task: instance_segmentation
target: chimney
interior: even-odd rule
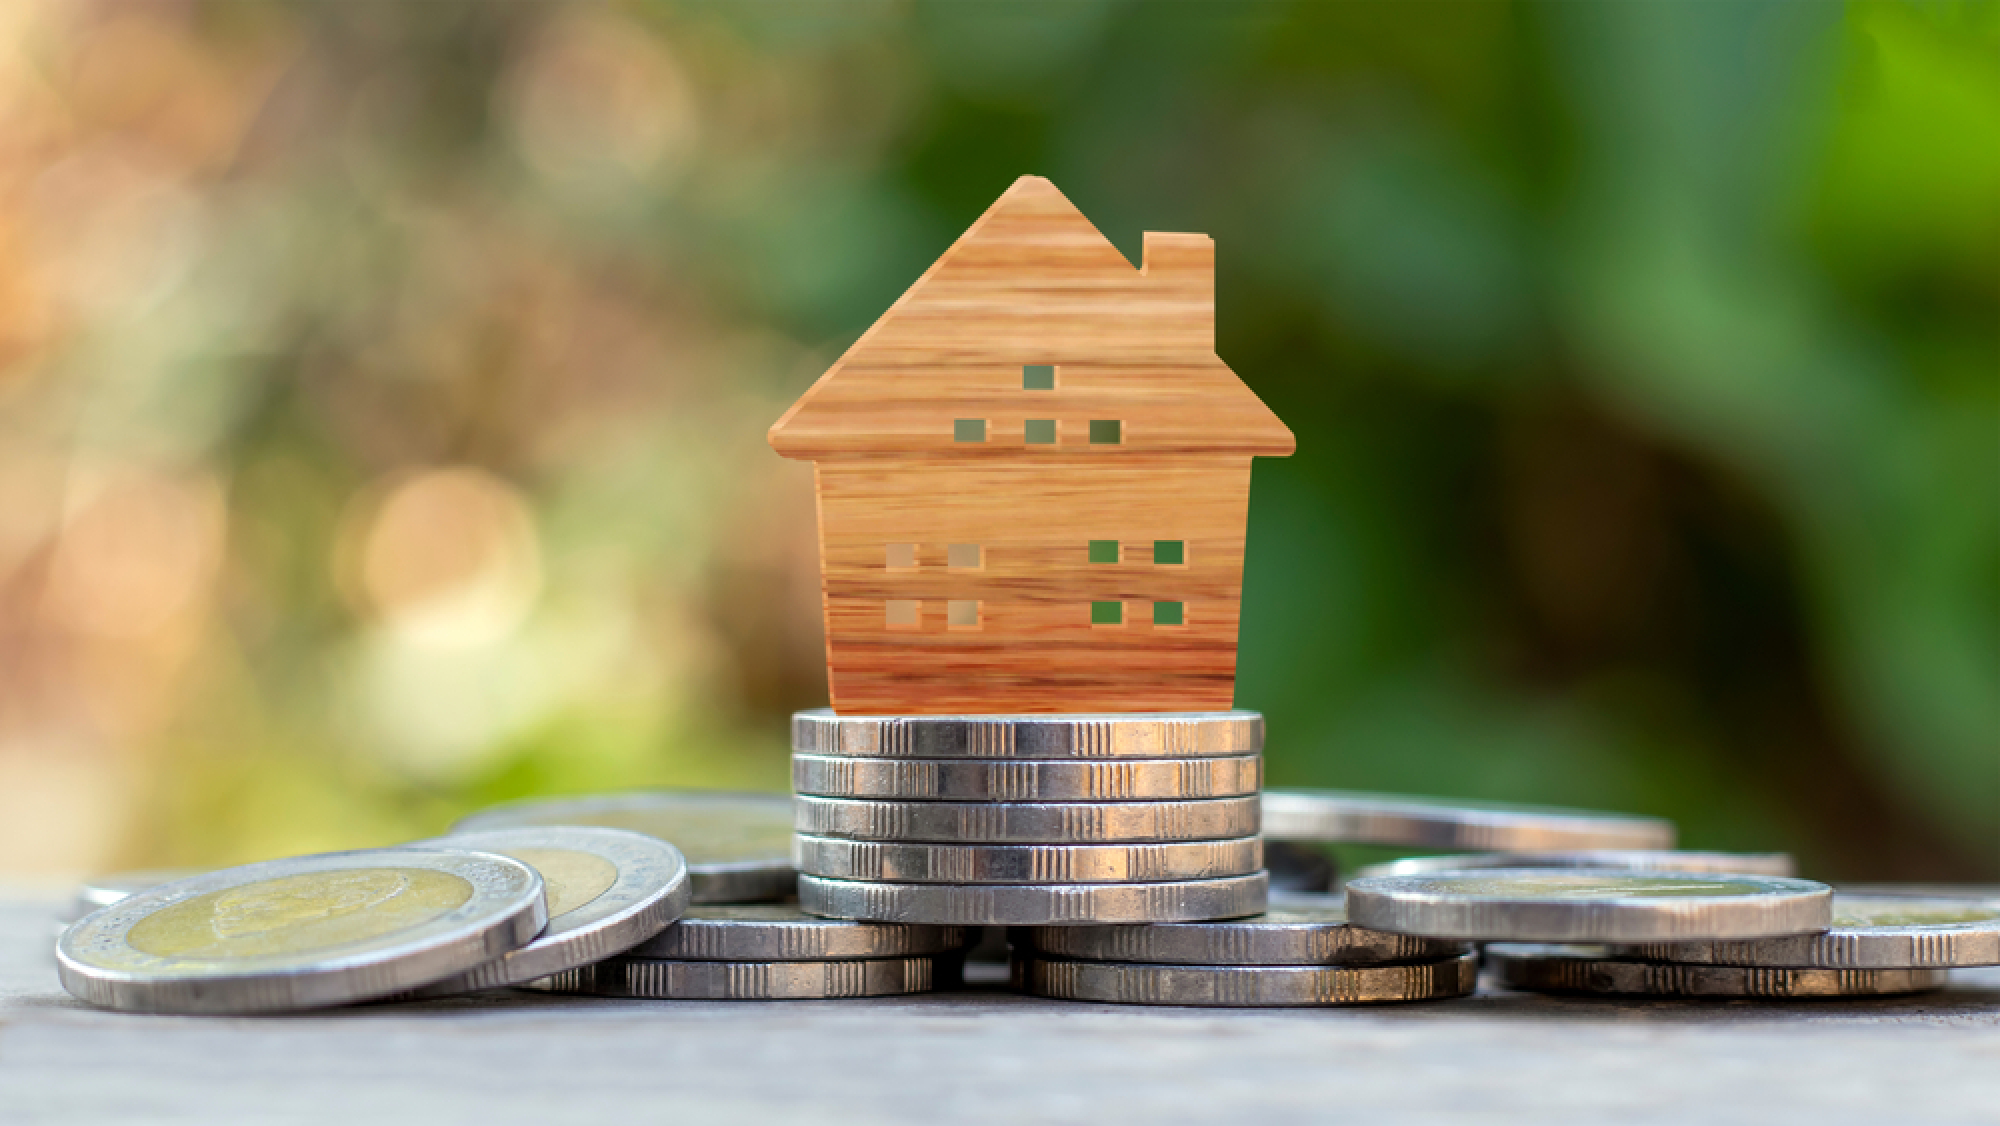
[[[1175,319],[1191,329],[1198,329],[1207,345],[1212,349],[1214,340],[1214,242],[1209,236],[1197,233],[1144,232],[1142,273],[1164,299],[1171,303]]]

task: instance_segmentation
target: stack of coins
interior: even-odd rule
[[[969,937],[962,928],[868,923],[815,917],[790,904],[696,907],[674,925],[621,956],[535,982],[533,989],[630,998],[685,1000],[794,1000],[866,997],[925,992],[956,980],[959,956]]]
[[[1512,988],[1579,994],[1782,999],[1879,996],[1925,991],[1945,986],[1951,968],[2000,965],[2000,900],[1964,896],[1857,894],[1833,894],[1831,926],[1819,932],[1764,938],[1639,943],[1590,948],[1495,945],[1488,952],[1497,982]]]
[[[842,717],[822,708],[793,717],[796,850],[801,906],[815,914],[856,920],[972,926],[1171,922],[1242,917],[1264,910],[1268,885],[1258,833],[1263,722],[1252,712],[981,717]]]
[[[1945,986],[1950,967],[2000,964],[2000,901],[1930,896],[1837,896],[1825,885],[1805,880],[1721,872],[1597,871],[1574,868],[1492,868],[1359,877],[1346,886],[1350,907],[1359,920],[1397,933],[1488,942],[1487,964],[1500,986],[1552,993],[1728,999],[1789,999],[1880,996],[1924,991]]]
[[[1012,971],[1014,988],[1036,995],[1073,1000],[1149,1004],[1245,1007],[1334,1005],[1439,999],[1469,995],[1476,986],[1479,959],[1468,944],[1380,932],[1349,924],[1339,897],[1300,895],[1255,917],[1225,921],[1124,926],[1037,927],[1018,930]]]

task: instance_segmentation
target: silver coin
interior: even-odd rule
[[[251,1013],[301,1010],[385,997],[467,972],[530,941],[547,922],[542,880],[533,868],[512,858],[471,850],[406,846],[276,860],[213,872],[138,892],[73,924],[57,942],[58,976],[69,993],[95,1005],[129,1011],[193,1013]]]
[[[1016,934],[1040,956],[1089,961],[1234,966],[1322,965],[1361,965],[1394,962],[1434,962],[1463,955],[1467,944],[1371,930],[1348,922],[1339,896],[1324,896],[1319,904],[1306,905],[1293,896],[1287,905],[1272,904],[1264,914],[1236,920],[1123,926],[1082,926],[1038,927]]]
[[[795,837],[795,860],[802,874],[841,879],[920,883],[981,884],[1155,882],[1246,875],[1263,868],[1261,841],[1254,837],[1231,840],[1099,845],[964,845],[915,842],[891,843],[802,835]]]
[[[1834,969],[1693,965],[1621,960],[1604,957],[1600,948],[1495,945],[1486,948],[1486,965],[1498,983],[1508,988],[1545,992],[1582,993],[1598,995],[1742,999],[1789,999],[1854,997],[1903,994],[1940,988],[1948,982],[1948,971],[1941,969]]]
[[[981,716],[836,716],[829,708],[799,712],[793,716],[792,749],[815,754],[900,758],[1079,759],[1146,758],[1251,754],[1262,750],[1264,734],[1263,716],[1251,711],[1188,713],[1076,714]]]
[[[949,843],[1056,843],[1061,844],[1226,839],[1253,836],[1258,832],[1258,798],[1251,797],[1124,803],[1003,803],[895,802],[800,795],[794,799],[795,825],[800,833],[881,841],[923,841]]]
[[[202,874],[210,869],[168,868],[132,870],[101,875],[87,879],[78,888],[71,903],[61,917],[63,922],[70,922],[136,893],[153,887]]]
[[[932,991],[939,979],[939,959],[932,956],[857,960],[777,962],[681,961],[618,957],[538,984],[544,991],[659,1000],[806,1000],[871,997]]]
[[[1246,966],[1172,965],[1053,960],[1017,955],[1013,963],[1013,987],[1034,995],[1080,1001],[1165,1005],[1247,1007],[1334,1005],[1432,1000],[1470,995],[1476,986],[1479,962],[1476,954],[1468,953],[1429,963],[1364,966]]]
[[[790,798],[778,795],[690,791],[642,791],[630,793],[527,801],[495,807],[467,816],[451,828],[451,833],[524,826],[565,825],[599,826],[640,832],[670,842],[683,853],[690,869],[694,904],[779,901],[793,897],[795,873],[790,860],[791,815]]]
[[[1750,966],[1877,969],[1912,969],[2000,965],[2000,899],[1852,895],[1836,890],[1832,903],[1832,927],[1824,933],[1728,942],[1699,942],[1637,945],[1615,949],[1616,956],[1669,962]]]
[[[1507,804],[1451,800],[1332,790],[1266,790],[1263,795],[1264,833],[1270,839],[1475,850],[1672,849],[1676,832],[1671,822],[1648,817]]]
[[[794,753],[792,760],[794,789],[800,794],[919,801],[1115,801],[1170,800],[1255,795],[1261,782],[1261,757],[1253,755],[1167,759],[1127,759],[1100,762],[1036,761],[987,762],[943,759],[891,759]]]
[[[1795,875],[1794,859],[1783,853],[1745,854],[1689,851],[1600,849],[1544,852],[1503,852],[1411,857],[1360,868],[1354,877],[1423,875],[1448,871],[1466,871],[1495,868],[1540,869],[1594,869],[1732,873],[1784,877]]]
[[[902,884],[800,877],[800,905],[807,911],[841,918],[970,926],[1021,926],[1072,923],[1136,923],[1231,918],[1260,913],[1266,908],[1268,879],[1260,872],[1251,875],[1216,879],[1149,883],[1042,885],[978,885]]]
[[[1475,941],[1577,942],[1629,942],[1754,937],[1824,930],[1830,921],[1831,888],[1806,880],[1721,873],[1672,873],[1542,869],[1496,869],[1480,872],[1442,873],[1423,876],[1358,878],[1345,885],[1348,916],[1361,925],[1396,932]]]
[[[780,962],[867,959],[937,954],[962,948],[972,939],[963,927],[861,922],[810,915],[790,904],[696,906],[677,923],[627,952],[632,957],[695,961]]]
[[[576,826],[536,826],[468,832],[434,841],[417,842],[419,847],[460,847],[501,854],[530,865],[542,876],[549,915],[547,927],[532,941],[475,970],[415,991],[416,998],[438,997],[514,985],[592,963],[623,952],[660,932],[687,911],[690,891],[687,864],[677,848],[655,837],[626,830]]]

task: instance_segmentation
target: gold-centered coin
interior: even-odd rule
[[[476,970],[416,991],[419,997],[445,996],[482,989],[524,984],[609,958],[649,939],[682,916],[690,900],[688,864],[674,845],[644,834],[615,828],[572,826],[538,826],[464,833],[427,843],[478,849],[508,856],[534,866],[542,875],[550,908],[549,926],[537,939]]]
[[[532,826],[583,826],[613,828],[641,833],[671,843],[681,851],[690,869],[694,903],[747,903],[788,899],[794,894],[796,873],[791,858],[793,819],[790,798],[778,795],[685,791],[644,791],[630,793],[529,801],[491,808],[464,818],[452,827],[452,834]]]
[[[269,879],[196,896],[141,919],[127,934],[127,942],[138,952],[158,958],[191,961],[220,961],[305,955],[370,940],[426,923],[469,901],[474,888],[462,877],[437,870],[383,868],[319,872]]]
[[[510,857],[453,848],[406,847],[293,858],[203,874],[133,894],[76,922],[57,941],[58,977],[71,993],[92,1004],[131,1011],[225,1013],[291,1011],[387,996],[474,969],[531,940],[547,922],[542,881],[533,868]]]

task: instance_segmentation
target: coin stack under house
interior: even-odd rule
[[[840,716],[821,708],[794,716],[795,858],[801,907],[817,915],[883,922],[986,926],[1178,922],[1236,918],[1264,911],[1268,889],[1259,830],[1263,720],[1254,712],[960,717]]]

